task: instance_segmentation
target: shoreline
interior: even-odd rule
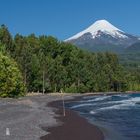
[[[0,124],[1,122],[0,129],[0,137],[3,139],[7,139],[18,140],[16,139],[25,140],[25,139],[32,140],[41,140],[39,139],[48,134],[49,134],[49,128],[54,128],[58,126],[62,126],[62,121],[64,125],[63,119],[61,122],[61,118],[62,112],[57,112],[58,109],[54,107],[48,106],[51,103],[55,101],[61,101],[62,104],[62,94],[60,93],[55,93],[42,95],[41,92],[38,96],[34,93],[30,96],[22,97],[17,99],[5,98],[0,98]],[[84,97],[93,95],[112,95],[111,93],[107,93],[101,92],[103,93],[96,93],[76,94],[64,94],[64,97],[65,101],[70,102],[75,100],[79,100]],[[6,132],[5,134],[6,128],[9,128],[10,132],[10,136],[7,137]],[[79,113],[72,112],[74,113],[72,116],[76,115],[78,119],[76,122],[79,121],[80,115],[77,114]],[[104,133],[104,132],[100,126],[96,125],[96,123],[92,123],[98,128]],[[81,122],[85,121],[85,122],[87,126],[88,121],[86,119]],[[120,93],[123,94],[130,94],[135,92],[130,92],[128,93]],[[85,128],[84,127],[83,133],[81,131],[80,134],[85,133]],[[113,93],[113,95],[120,94],[118,93]],[[55,139],[53,140],[57,140],[59,139]]]
[[[63,109],[57,104],[60,104],[60,101],[53,101],[55,102],[50,102],[48,105],[51,107],[57,108],[57,111],[55,111],[55,114],[59,116],[54,118],[56,118],[56,120],[60,121],[61,125],[48,127],[42,129],[48,132],[50,133],[46,135],[41,137],[40,139],[43,140],[86,140],[104,140],[104,135],[102,131],[101,131],[99,127],[95,126],[95,125],[88,122],[88,120],[82,117],[75,112],[69,109],[66,109],[66,115],[64,118],[63,113]],[[79,99],[83,97],[84,96],[80,96],[74,97],[73,95],[74,99],[66,100],[67,101],[79,100]]]
[[[60,133],[57,133],[61,131],[60,130],[63,132],[67,130],[70,131],[72,130],[68,129],[68,126],[66,126],[66,123],[74,123],[72,122],[67,122],[68,120],[62,116],[63,112],[62,113],[62,108],[59,108],[61,107],[56,104],[59,102],[61,102],[62,104],[61,98],[60,100],[54,101],[48,103],[48,107],[54,107],[52,108],[57,109],[53,113],[57,115],[53,117],[56,119],[58,125],[53,126],[53,125],[49,127],[45,127],[42,129],[48,133],[44,136],[40,137],[41,140],[59,140],[58,137],[61,136],[60,140],[69,140],[67,137],[63,137],[64,135],[64,134],[62,135],[60,136]],[[139,91],[129,91],[125,92],[97,92],[93,93],[77,94],[70,94],[64,93],[64,98],[66,102],[69,102],[79,100],[83,97],[90,96],[97,96],[106,95],[106,96],[110,95],[127,94],[135,94],[140,93]],[[78,122],[81,118],[87,127],[87,124],[90,128],[92,126],[94,130],[95,131],[100,135],[99,138],[93,138],[91,139],[94,140],[104,140],[106,136],[105,135],[104,130],[97,125],[93,123],[92,125],[87,119],[86,119],[82,117],[76,112],[73,111],[69,109],[66,109],[66,113],[67,113],[80,119],[77,119]],[[82,134],[84,134],[86,129],[85,130],[85,127],[83,131],[79,130],[80,131],[79,135]],[[61,95],[61,93],[55,93],[54,95],[62,96]],[[76,135],[76,139],[73,137],[69,139],[77,140],[77,136]],[[87,139],[87,137],[84,139],[90,140],[91,138]],[[55,138],[54,134],[58,136]],[[51,95],[53,95],[54,94],[52,92]],[[52,138],[52,134],[53,132],[53,136]],[[81,138],[78,139],[82,140]],[[90,132],[93,133],[93,131]],[[93,134],[96,135],[96,134],[97,133]],[[69,97],[71,98],[66,98]],[[67,136],[67,131],[66,134]],[[69,117],[68,119],[70,119]]]
[[[119,91],[109,91],[105,92],[94,92],[80,93],[66,93],[64,92],[63,94],[69,96],[73,96],[74,97],[78,95],[78,96],[82,96],[95,95],[102,95],[107,94],[105,95],[112,94],[134,94],[132,93],[136,94],[134,93],[140,93],[140,91],[123,91],[125,92],[121,91],[123,92]],[[33,96],[44,95],[42,93],[38,92],[31,92],[27,93],[25,97],[28,96]],[[55,93],[51,92],[53,93],[44,93],[47,95],[57,95],[55,96],[60,95],[62,94],[60,92],[53,92]]]

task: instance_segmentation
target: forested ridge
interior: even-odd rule
[[[0,68],[0,96],[7,97],[7,96],[12,97],[24,95],[25,92],[41,92],[45,93],[54,92],[59,92],[62,90],[63,92],[72,93],[98,92],[111,91],[140,90],[140,82],[138,76],[130,72],[125,70],[125,68],[120,65],[117,55],[112,53],[93,53],[81,50],[75,46],[71,44],[60,41],[55,38],[51,36],[47,36],[43,35],[38,37],[33,34],[28,36],[24,36],[17,34],[13,37],[10,33],[5,25],[0,26]],[[8,89],[6,88],[10,86],[10,94]],[[5,73],[9,70],[9,75]],[[8,65],[4,64],[8,61]],[[15,82],[15,85],[10,83]],[[11,80],[5,80],[9,78]]]

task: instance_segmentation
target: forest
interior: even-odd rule
[[[119,91],[121,92],[130,90],[136,91],[140,90],[140,77],[139,70],[135,69],[135,73],[131,70],[129,71],[126,67],[121,65],[118,58],[117,54],[107,52],[101,53],[95,53],[82,50],[77,47],[73,45],[59,40],[54,37],[45,35],[37,36],[35,34],[31,34],[27,36],[17,34],[13,37],[5,25],[1,25],[0,30],[0,97],[16,97],[23,96],[29,92],[41,92],[43,93],[58,92],[62,91],[68,93],[77,93],[96,92]]]

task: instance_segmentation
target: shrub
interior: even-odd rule
[[[66,88],[65,91],[67,93],[77,93],[77,89],[75,85],[74,84],[72,85],[71,86]]]
[[[4,56],[1,52],[0,55],[0,97],[13,97],[11,98],[15,97],[24,96],[25,94],[25,85],[24,87],[22,76],[19,69],[18,68],[18,67],[14,60],[6,56]]]
[[[78,92],[80,93],[84,93],[88,92],[88,86],[87,88],[84,84],[80,84],[78,88]]]

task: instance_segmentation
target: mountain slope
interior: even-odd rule
[[[126,48],[126,52],[129,53],[140,53],[140,42],[138,42]]]
[[[103,50],[107,51],[106,50],[108,47],[110,51],[120,51],[121,48],[122,50],[122,51],[127,47],[139,41],[138,37],[128,34],[112,25],[112,24],[105,20],[101,20],[97,21],[89,27],[83,31],[64,41],[66,41],[85,49],[94,51],[98,50],[102,51]],[[112,46],[114,47],[111,47]]]

